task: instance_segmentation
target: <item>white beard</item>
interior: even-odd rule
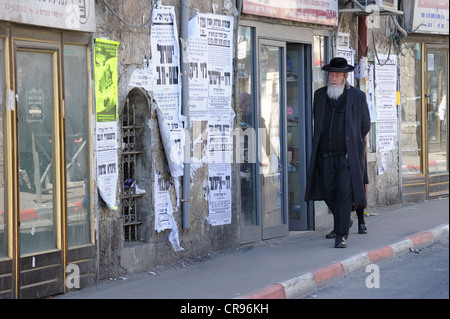
[[[345,87],[345,83],[341,84],[343,85],[334,86],[330,85],[327,86],[327,93],[329,98],[338,100],[339,96],[343,93]]]

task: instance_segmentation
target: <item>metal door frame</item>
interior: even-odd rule
[[[428,127],[429,123],[428,118],[427,104],[429,97],[429,84],[426,80],[426,74],[428,66],[428,50],[447,51],[447,76],[449,73],[449,47],[444,45],[422,43],[422,98],[422,130],[423,151],[422,160],[423,170],[425,177],[425,186],[426,198],[429,199],[434,197],[438,197],[444,195],[440,193],[433,195],[430,191],[430,186],[432,183],[430,182],[429,161],[429,144]],[[449,126],[448,122],[449,118],[448,109],[448,104],[449,98],[448,94],[449,84],[447,78],[447,110],[446,114],[447,118],[447,167],[449,167]],[[446,177],[448,184],[449,173],[437,174],[440,176]]]
[[[280,75],[280,152],[283,170],[282,171],[282,218],[283,223],[279,226],[265,227],[262,215],[263,213],[261,208],[262,204],[261,187],[260,188],[261,182],[260,165],[257,165],[256,174],[257,196],[257,207],[261,228],[261,236],[263,240],[288,235],[289,222],[287,209],[288,205],[287,182],[287,161],[287,147],[286,140],[287,136],[286,99],[286,51],[287,45],[286,41],[276,40],[259,37],[257,44],[257,56],[259,62],[260,54],[260,49],[261,45],[267,45],[281,48]],[[260,71],[261,69],[258,61],[256,84],[257,82],[256,109],[258,128],[262,126],[260,124],[261,114],[261,98],[260,94],[261,90]],[[257,145],[260,146],[259,138],[259,134],[256,134]],[[261,160],[259,155],[261,150],[258,149],[258,164],[260,164]]]
[[[11,243],[14,247],[15,252],[13,260],[14,298],[20,298],[24,293],[26,297],[34,295],[32,293],[22,292],[22,285],[26,283],[31,276],[26,276],[22,279],[22,271],[33,272],[45,272],[45,268],[49,267],[58,272],[59,267],[54,264],[59,262],[61,267],[60,272],[60,276],[55,278],[56,282],[55,286],[44,288],[59,293],[64,291],[64,273],[63,269],[66,243],[66,237],[63,227],[65,220],[66,209],[64,193],[65,175],[64,164],[64,139],[61,128],[61,92],[60,85],[61,81],[60,76],[61,72],[60,68],[61,62],[60,58],[61,52],[60,44],[56,42],[43,42],[32,39],[13,38],[12,41],[12,65],[13,91],[17,93],[17,66],[16,61],[18,52],[31,52],[51,54],[53,69],[53,118],[51,119],[53,132],[52,137],[53,141],[52,146],[54,165],[53,169],[55,185],[53,186],[54,196],[53,211],[56,212],[54,224],[54,232],[56,236],[56,248],[49,250],[22,256],[20,253],[20,205],[18,184],[20,184],[17,171],[15,181],[17,197],[16,209],[13,213],[17,222],[14,226],[17,240]],[[19,158],[18,128],[16,126],[14,139],[18,142],[15,144],[13,160],[17,163]],[[35,262],[29,262],[38,258],[40,266],[35,268]],[[16,101],[16,124],[18,120],[17,100]]]
[[[0,276],[4,279],[0,281],[1,298],[40,298],[67,291],[66,280],[70,276],[74,279],[74,273],[66,274],[66,266],[71,264],[79,267],[79,278],[80,288],[94,284],[98,276],[98,250],[94,226],[95,212],[95,185],[93,175],[94,156],[89,155],[88,170],[90,202],[89,212],[90,234],[90,242],[69,247],[68,243],[66,158],[64,84],[64,44],[80,45],[86,48],[88,95],[86,110],[89,114],[89,146],[93,145],[92,129],[94,109],[92,83],[93,79],[92,62],[92,34],[76,32],[52,30],[0,22],[0,37],[5,41],[5,75],[6,92],[16,92],[16,50],[47,52],[52,54],[53,70],[54,113],[52,119],[53,141],[54,162],[53,169],[57,183],[52,187],[55,194],[53,209],[56,215],[54,221],[57,248],[20,257],[19,173],[18,118],[17,99],[13,101],[12,105],[4,110],[4,140],[5,212],[5,236],[6,256],[0,259]],[[20,287],[37,268],[50,270],[57,273],[51,284],[46,284],[46,279],[39,279],[31,285],[35,288],[20,292]],[[34,256],[36,267],[31,267]],[[26,273],[20,273],[26,267]],[[58,288],[54,289],[56,281]]]

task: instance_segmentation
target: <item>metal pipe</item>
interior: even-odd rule
[[[182,227],[186,229],[190,228],[190,147],[185,147],[185,152],[184,158],[188,160],[184,160],[184,167],[182,187]],[[180,47],[181,59],[180,58],[181,66],[182,88],[181,96],[182,106],[182,115],[184,115],[186,119],[185,126],[185,132],[190,132],[189,100],[188,65],[185,60],[185,51],[188,47],[183,47],[183,42]],[[180,21],[180,38],[186,43],[188,36],[189,8],[189,0],[181,0]],[[191,134],[187,134],[185,142],[190,144],[191,139],[187,137]],[[185,153],[189,149],[188,154]]]

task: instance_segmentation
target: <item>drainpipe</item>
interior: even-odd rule
[[[366,57],[368,56],[367,47],[367,33],[366,16],[361,16],[359,17],[358,18],[358,34],[359,38],[358,45],[358,64],[361,59],[361,57]]]
[[[184,168],[182,190],[182,226],[185,230],[190,228],[190,140],[190,134],[187,134],[185,142],[189,147],[185,147],[185,152],[184,157],[188,159],[184,161]],[[183,47],[183,43],[181,46],[181,66],[182,90],[181,94],[182,108],[181,113],[186,117],[185,128],[185,132],[190,132],[189,100],[188,75],[188,64],[184,63],[185,53],[184,49],[188,50],[187,47]],[[183,41],[187,41],[188,37],[189,7],[189,0],[182,0],[180,13],[181,17],[180,28],[180,36]]]

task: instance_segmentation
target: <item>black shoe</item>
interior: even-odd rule
[[[326,235],[327,240],[328,239],[331,239],[336,238],[336,233],[335,235],[334,228],[331,232]],[[348,238],[348,234],[346,234],[342,236],[344,237],[342,238],[346,239]]]
[[[347,248],[347,243],[345,239],[343,238],[346,236],[338,235],[337,235],[335,240],[335,244],[334,247],[337,248]]]
[[[358,231],[359,234],[367,234],[367,228],[366,224],[359,224]]]
[[[326,239],[331,239],[336,238],[336,234],[334,232],[334,228],[331,232],[326,235]]]

